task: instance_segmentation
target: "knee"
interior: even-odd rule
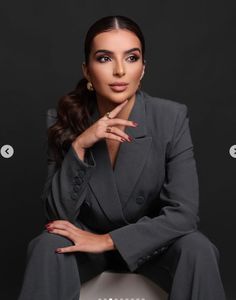
[[[211,258],[215,258],[215,256],[219,262],[220,254],[220,253],[218,249],[214,243],[206,236],[198,230],[191,233],[185,235],[179,238],[175,241],[173,245],[175,249],[179,253],[183,254],[187,254],[188,256],[194,260],[199,259],[203,259],[207,260]]]
[[[57,234],[50,233],[46,230],[43,230],[40,234],[35,237],[29,242],[28,247],[29,251],[36,248],[42,250],[53,250],[53,251],[57,248],[61,247],[65,247],[73,245],[73,242],[65,237],[62,236]]]

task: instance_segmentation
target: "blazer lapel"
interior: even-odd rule
[[[138,124],[137,128],[131,127],[125,127],[125,132],[129,135],[135,139],[130,142],[125,142],[121,144],[118,154],[114,171],[114,175],[117,188],[122,207],[124,208],[131,196],[137,181],[141,175],[145,162],[148,156],[152,141],[152,137],[147,135],[146,120],[146,110],[145,103],[143,98],[143,94],[140,90],[136,94],[136,100],[132,110],[128,119],[137,122]]]
[[[129,199],[136,183],[141,174],[144,164],[149,152],[152,140],[152,136],[147,136],[146,121],[145,104],[142,91],[137,91],[135,102],[128,119],[137,122],[138,126],[135,128],[129,127],[125,127],[125,132],[135,138],[131,143],[127,142],[121,143],[116,160],[115,166],[113,171],[110,161],[107,145],[105,140],[101,140],[93,145],[91,148],[96,164],[96,169],[89,181],[90,186],[101,207],[111,222],[116,225],[120,226],[125,224],[129,224],[125,217],[122,209]],[[96,108],[92,116],[92,120],[95,121],[100,117],[99,114],[97,104]]]

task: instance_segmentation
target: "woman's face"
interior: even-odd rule
[[[124,100],[133,96],[139,87],[140,80],[143,74],[145,66],[142,60],[142,53],[140,40],[138,38],[133,32],[121,29],[118,29],[98,34],[93,40],[92,46],[89,58],[89,62],[87,66],[83,63],[83,69],[84,75],[88,80],[92,82],[94,88],[97,96],[108,99],[108,100],[118,104],[124,101]],[[115,83],[126,83],[126,86],[119,86],[111,87]]]

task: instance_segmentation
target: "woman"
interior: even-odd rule
[[[198,210],[198,179],[189,126],[187,106],[174,101],[151,96],[140,89],[140,83],[145,71],[145,42],[141,31],[137,24],[125,16],[109,16],[96,21],[88,31],[85,41],[85,61],[82,66],[84,78],[80,80],[75,90],[60,99],[57,110],[51,108],[48,112],[48,175],[42,196],[47,220],[46,230],[32,240],[28,246],[26,271],[19,300],[57,299],[66,300],[79,299],[81,284],[107,269],[138,273],[148,277],[166,290],[171,300],[188,300],[192,299],[211,300],[224,300],[225,296],[219,270],[219,252],[216,246],[196,228],[199,221]]]

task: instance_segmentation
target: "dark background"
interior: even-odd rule
[[[46,112],[48,108],[55,107],[60,96],[73,89],[77,82],[82,77],[81,65],[83,61],[83,42],[87,30],[94,21],[103,16],[119,14],[128,16],[139,24],[146,38],[147,51],[146,55],[147,65],[141,88],[151,95],[174,100],[185,104],[189,107],[190,124],[199,176],[200,192],[200,230],[208,236],[217,246],[221,253],[220,266],[223,281],[228,300],[236,299],[235,280],[234,272],[236,247],[235,242],[235,223],[236,193],[235,188],[236,168],[236,159],[229,156],[229,148],[236,143],[235,131],[236,127],[236,106],[235,102],[236,90],[234,81],[236,69],[235,56],[236,51],[235,8],[230,1],[145,1],[141,2],[111,1],[51,1],[5,1],[0,4],[1,18],[1,47],[0,58],[1,62],[0,115],[0,145],[11,144],[16,152],[12,158],[6,160],[0,156],[1,200],[1,277],[0,299],[16,300],[22,283],[26,259],[26,251],[29,241],[44,229],[44,217],[40,197],[46,175]]]

